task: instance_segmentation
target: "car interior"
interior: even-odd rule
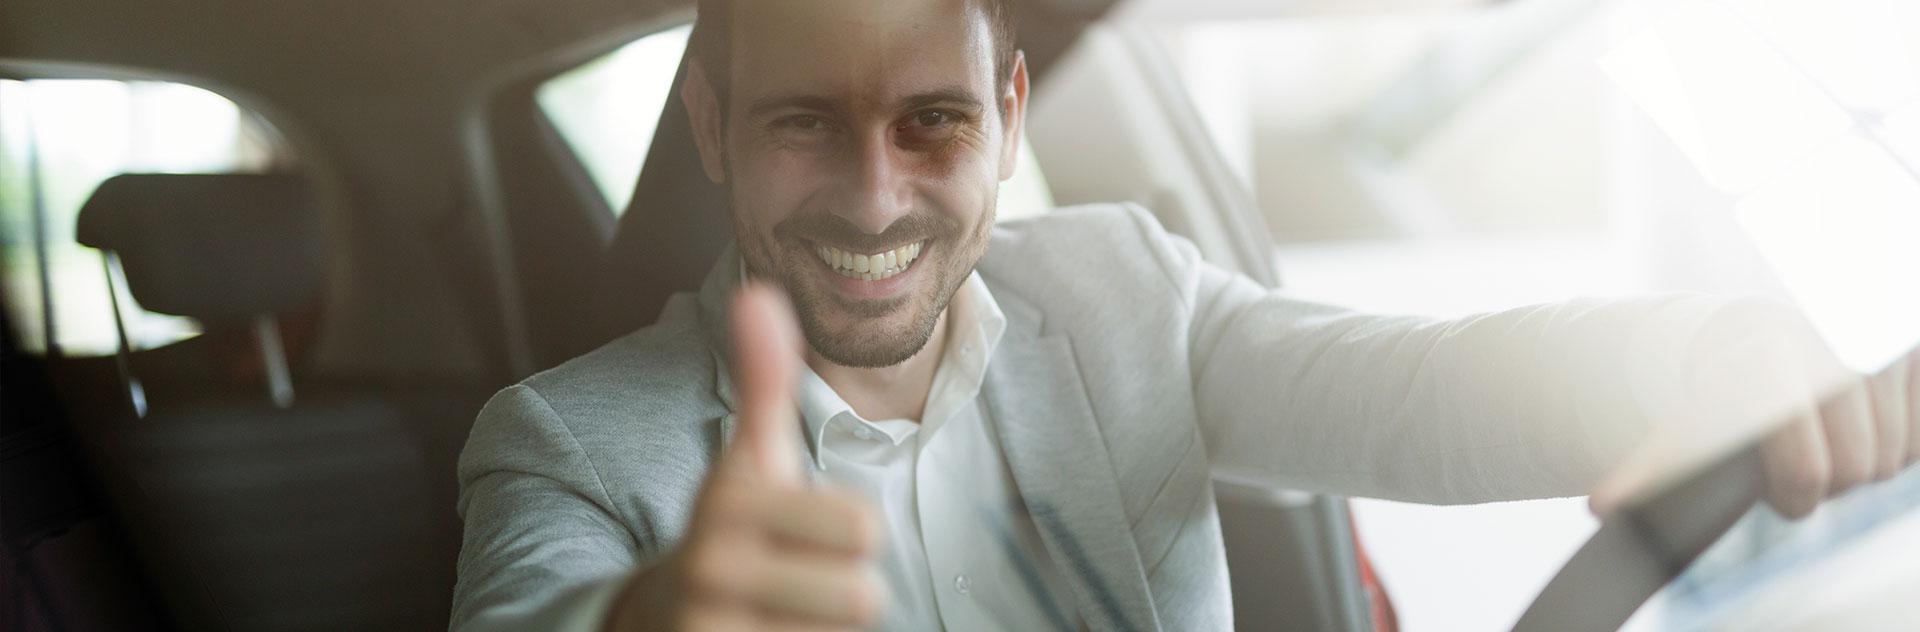
[[[0,32],[0,73],[9,79],[159,79],[200,86],[233,100],[284,142],[288,157],[250,173],[130,173],[108,178],[84,201],[74,240],[102,253],[111,299],[128,296],[144,310],[195,319],[200,335],[154,348],[134,348],[122,332],[111,354],[26,351],[9,318],[6,531],[10,594],[4,618],[32,629],[421,629],[444,627],[459,539],[451,471],[473,415],[491,391],[649,323],[671,293],[694,289],[729,239],[721,192],[698,172],[684,108],[669,98],[627,210],[610,210],[534,99],[543,81],[634,39],[691,21],[691,2],[588,2],[555,11],[540,3],[339,3],[309,6],[210,1],[191,8],[28,1],[9,4]],[[1236,558],[1233,581],[1262,588],[1235,606],[1248,627],[1369,628],[1343,507],[1337,499],[1222,486],[1223,525]],[[1063,126],[1033,141],[1056,201],[1136,199],[1225,262],[1272,283],[1261,231],[1195,168],[1136,167],[1190,181],[1120,190],[1111,185],[1169,179],[1073,172],[1075,143],[1092,130]],[[1126,43],[1108,32],[1075,49],[1107,2],[1024,2],[1020,38],[1039,87],[1033,120],[1077,121],[1075,101],[1118,91],[1152,94],[1157,77],[1136,75]],[[1195,121],[1162,97],[1143,101],[1141,134],[1170,134]],[[1049,97],[1055,69],[1077,64],[1080,84]]]
[[[610,200],[538,97],[549,81],[643,38],[685,27],[694,18],[692,0],[582,0],[561,6],[536,0],[114,3],[13,0],[0,6],[0,78],[12,82],[71,80],[178,83],[228,99],[239,108],[238,129],[263,155],[235,169],[109,173],[78,202],[73,225],[49,226],[51,199],[35,185],[9,182],[8,248],[4,267],[39,271],[4,286],[4,428],[0,428],[1,621],[16,630],[234,629],[238,630],[445,629],[460,539],[454,467],[474,415],[493,392],[650,323],[672,293],[694,290],[730,239],[723,192],[700,172],[685,108],[666,97],[638,175]],[[1035,81],[1027,141],[1050,203],[1137,201],[1217,264],[1278,288],[1288,272],[1275,265],[1269,220],[1220,154],[1154,38],[1108,20],[1116,0],[1019,1],[1020,41]],[[1392,630],[1393,611],[1371,575],[1345,498],[1216,482],[1240,629]],[[1620,599],[1522,619],[1524,629],[1558,629],[1566,621],[1619,623],[1754,502],[1750,493],[1663,505],[1692,537]],[[108,334],[89,346],[66,345],[54,311],[84,302]],[[92,260],[74,275],[49,274],[49,235],[68,235]],[[195,334],[155,343],[127,313],[191,318]],[[1547,589],[1546,604],[1612,582],[1604,573]],[[0,93],[0,108],[24,112],[26,100]],[[32,142],[6,127],[9,147]],[[1087,153],[1127,157],[1093,164]]]

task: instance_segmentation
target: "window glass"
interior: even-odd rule
[[[686,46],[691,28],[690,24],[643,37],[608,54],[562,74],[543,85],[537,92],[537,102],[568,144],[617,217],[626,210],[667,99],[673,92],[672,82]]]
[[[1457,314],[1581,295],[1676,289],[1781,294],[1816,312],[1885,313],[1913,323],[1920,303],[1885,304],[1895,285],[1858,282],[1864,258],[1885,259],[1884,270],[1919,264],[1914,251],[1859,237],[1846,246],[1808,241],[1811,232],[1770,210],[1795,197],[1852,196],[1844,206],[1876,217],[1848,218],[1854,234],[1902,234],[1915,200],[1914,133],[1896,122],[1920,110],[1912,4],[1854,0],[1832,4],[1526,0],[1479,7],[1393,12],[1254,11],[1253,17],[1193,12],[1187,19],[1168,1],[1145,28],[1164,47],[1215,144],[1253,194],[1280,247],[1279,260],[1293,289],[1380,310]],[[1889,327],[1848,322],[1823,329],[1888,331]],[[1869,342],[1914,335],[1903,331],[1863,339]]]
[[[270,132],[228,99],[200,88],[167,82],[84,80],[0,80],[0,257],[6,307],[25,350],[45,353],[48,312],[61,352],[75,356],[112,354],[118,345],[102,254],[75,242],[75,222],[81,206],[103,180],[121,173],[198,173],[266,170],[277,156]],[[199,333],[193,320],[141,310],[121,281],[116,283],[131,345],[137,349],[158,347]],[[36,213],[43,213],[45,277],[49,282],[43,289],[41,258],[35,247]]]

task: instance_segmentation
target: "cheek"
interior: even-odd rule
[[[742,214],[762,238],[770,238],[774,226],[793,215],[813,193],[811,184],[823,181],[806,161],[774,156],[746,159],[734,163],[731,177],[734,212]]]
[[[945,174],[965,178],[974,178],[996,171],[998,143],[994,142],[995,126],[966,125],[955,131],[952,136],[939,145],[924,152],[920,161],[923,169],[939,174]]]
[[[922,193],[931,204],[932,210],[944,217],[944,222],[961,230],[961,239],[970,239],[982,224],[991,223],[995,191],[992,180],[981,181],[977,179],[944,183],[940,186],[923,188]]]
[[[917,175],[923,180],[922,194],[934,201],[939,211],[963,226],[973,226],[991,220],[990,211],[994,206],[998,188],[998,162],[994,152],[998,150],[984,130],[974,129],[957,135],[946,147],[924,154],[916,164]]]

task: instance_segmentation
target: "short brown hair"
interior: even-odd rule
[[[730,86],[730,77],[732,0],[698,0],[696,24],[691,37],[691,53],[701,60],[709,81],[724,110]],[[1014,15],[1013,0],[968,0],[990,24],[993,41],[997,86],[1003,93],[1010,81],[1016,54],[1015,39],[1016,22]]]

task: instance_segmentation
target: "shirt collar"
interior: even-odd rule
[[[947,314],[948,338],[929,396],[927,411],[931,415],[922,419],[921,433],[929,433],[958,407],[960,400],[970,400],[977,394],[987,363],[1007,326],[1006,317],[978,272],[972,272],[949,303]],[[824,469],[823,441],[831,421],[844,415],[854,423],[866,423],[837,392],[809,367],[802,364],[796,395],[796,402],[804,422],[817,469]],[[968,352],[971,360],[961,357],[959,350],[969,346],[978,347],[978,353]],[[954,397],[942,397],[942,393],[952,393]],[[960,380],[953,384],[944,384],[950,380]]]

